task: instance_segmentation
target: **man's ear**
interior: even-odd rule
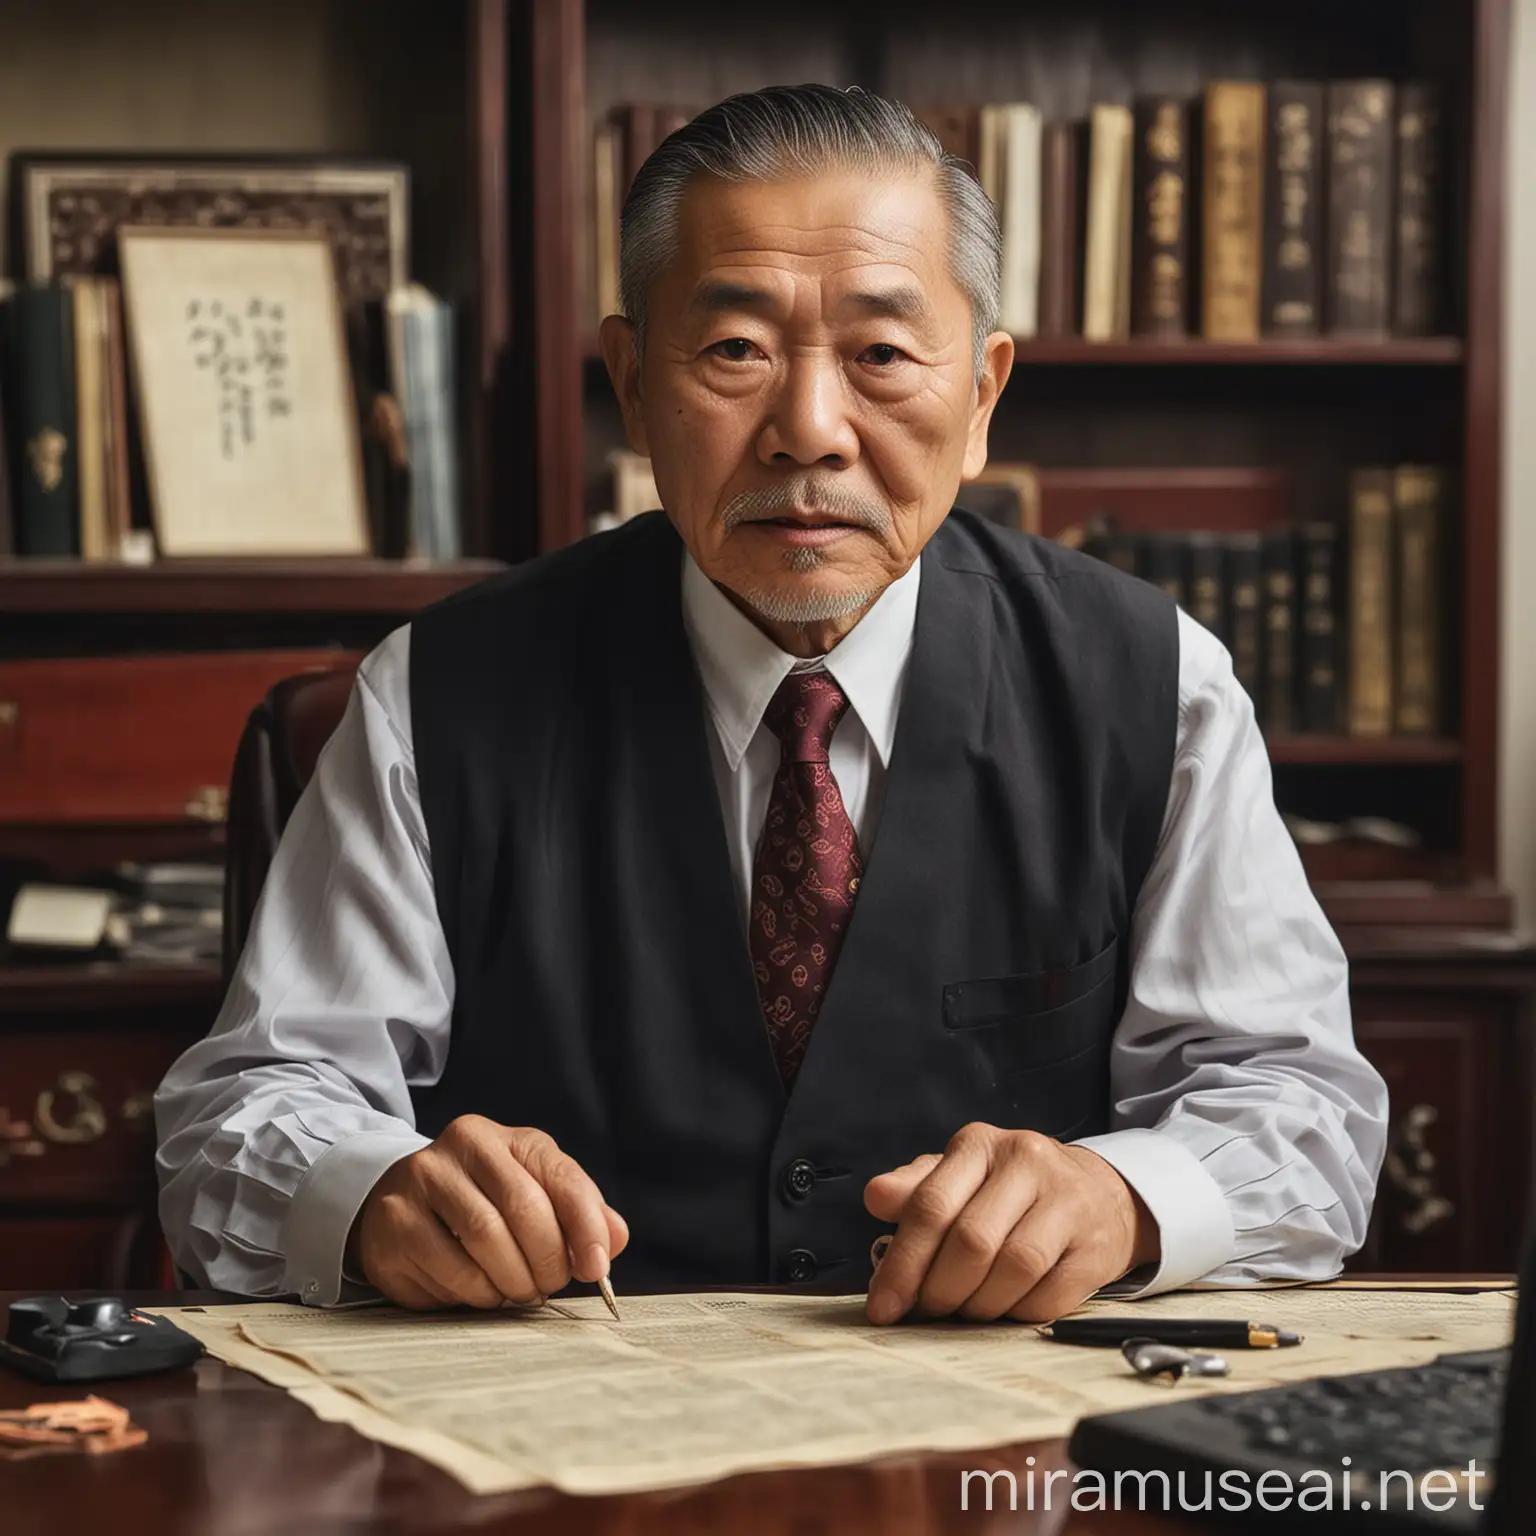
[[[981,375],[977,387],[977,399],[971,415],[961,479],[969,479],[981,473],[987,462],[988,429],[993,412],[1011,372],[1014,356],[1014,342],[1009,332],[996,331],[987,338]]]
[[[601,321],[599,336],[601,351],[622,411],[629,446],[637,453],[648,456],[649,449],[641,398],[640,369],[634,325],[624,317],[613,313]]]

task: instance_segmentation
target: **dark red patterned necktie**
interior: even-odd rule
[[[863,870],[854,829],[829,764],[829,745],[849,702],[829,673],[793,671],[780,686],[765,712],[764,721],[780,740],[782,752],[754,862],[750,925],[750,948],[771,1046],[785,1087],[791,1086],[803,1059],[851,918]]]

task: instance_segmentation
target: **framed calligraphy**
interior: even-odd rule
[[[126,227],[117,232],[130,356],[156,540],[164,556],[366,555],[369,544],[358,435],[341,305],[331,244],[321,233]]]
[[[29,282],[116,270],[116,230],[126,225],[215,229],[298,230],[322,232],[330,242],[341,291],[346,302],[380,299],[409,280],[409,169],[400,163],[376,161],[339,161],[235,155],[192,158],[183,156],[22,152],[12,156],[16,254]]]

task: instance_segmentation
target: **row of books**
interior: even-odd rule
[[[154,516],[125,341],[123,296],[115,276],[75,276],[0,292],[0,558],[10,555],[143,564],[155,558]],[[452,559],[460,554],[459,453],[456,421],[454,307],[413,283],[381,300],[347,307],[346,334],[373,554]]]
[[[1216,342],[1342,334],[1374,337],[1433,335],[1446,324],[1442,107],[1439,88],[1429,82],[1354,81],[1211,81],[1197,103],[1170,96],[1094,106],[1089,122],[1051,121],[1027,102],[914,109],[945,146],[972,166],[1000,213],[1004,250],[1000,326],[1020,337],[1081,335],[1091,340],[1199,335]],[[636,171],[662,139],[692,115],[686,107],[625,104],[595,131],[592,218],[597,317],[618,310],[618,210]]]
[[[1437,735],[1445,728],[1442,674],[1443,531],[1447,513],[1447,474],[1434,465],[1358,468],[1352,474],[1346,524],[1320,521],[1237,533],[1185,532],[1128,533],[1103,523],[1086,531],[1084,550],[1159,586],[1228,646],[1236,675],[1252,697],[1261,726],[1273,737],[1299,732],[1360,736]]]

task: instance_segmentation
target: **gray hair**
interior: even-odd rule
[[[626,198],[621,215],[620,297],[624,314],[635,327],[638,347],[643,351],[648,293],[676,249],[680,204],[693,178],[703,174],[731,182],[767,181],[816,175],[831,169],[920,171],[931,166],[949,219],[950,272],[969,300],[972,317],[973,368],[980,379],[986,338],[996,327],[1000,303],[1001,237],[996,210],[965,162],[947,151],[906,105],[862,91],[810,84],[793,87],[779,86],[731,96],[670,135],[642,165]]]

